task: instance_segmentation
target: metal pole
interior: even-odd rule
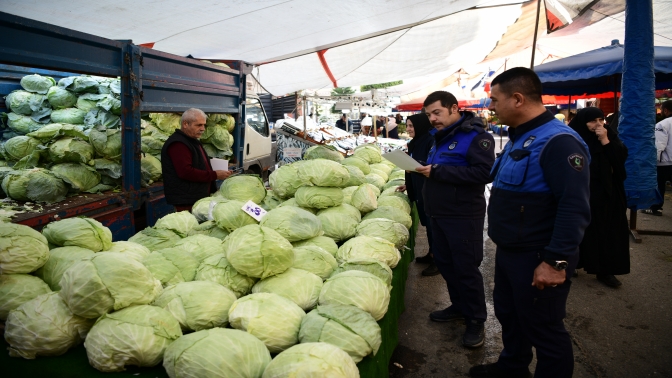
[[[530,69],[533,69],[534,65],[534,60],[535,56],[536,48],[537,37],[539,20],[540,16],[540,12],[541,4],[542,0],[537,0],[537,10],[536,17],[534,34],[532,48],[532,53],[531,58]]]
[[[306,118],[306,97],[305,94],[302,98],[302,102],[303,102],[302,106],[303,112],[302,110],[303,122],[303,136],[304,140],[305,140],[307,136],[306,133],[306,123],[307,125]]]
[[[569,95],[568,102],[568,108],[567,123],[569,123],[569,116],[571,112],[571,109],[572,97],[573,96]]]

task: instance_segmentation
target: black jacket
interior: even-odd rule
[[[177,142],[182,143],[190,148],[192,156],[192,164],[194,168],[205,170],[212,169],[209,160],[204,160],[202,151],[204,150],[200,142],[196,139],[189,137],[178,129],[170,136],[162,147],[161,156],[162,170],[164,185],[164,193],[167,203],[174,205],[192,205],[197,201],[208,196],[216,190],[215,182],[197,182],[185,180],[179,177],[167,152],[170,145]]]

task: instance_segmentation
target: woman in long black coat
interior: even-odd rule
[[[626,214],[626,199],[624,185],[626,174],[624,165],[628,154],[627,148],[620,140],[615,130],[604,126],[604,114],[599,108],[589,107],[580,110],[569,124],[583,139],[587,145],[591,156],[590,171],[590,188],[591,222],[587,228],[580,249],[580,258],[578,268],[583,268],[588,274],[596,274],[598,280],[611,287],[618,287],[622,283],[614,276],[630,273],[629,240],[629,229]]]

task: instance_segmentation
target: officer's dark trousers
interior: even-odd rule
[[[568,278],[563,284],[553,288],[547,287],[542,291],[531,285],[535,268],[542,262],[541,251],[527,252],[508,252],[498,248],[496,254],[494,299],[495,313],[502,327],[502,336],[504,347],[497,363],[500,368],[513,373],[526,371],[533,358],[532,347],[536,348],[537,360],[535,378],[567,377],[572,377],[574,364],[571,340],[563,324],[567,299],[571,283]],[[571,278],[578,259],[578,252],[566,270],[567,277]]]
[[[452,306],[470,320],[485,321],[487,316],[483,280],[479,267],[483,258],[483,234],[484,218],[473,219],[436,218],[431,217],[431,224],[433,241],[432,246],[435,262],[439,271],[447,283]]]

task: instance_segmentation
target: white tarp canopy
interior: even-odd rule
[[[505,61],[509,67],[529,65],[537,2],[513,0],[338,0],[268,0],[190,1],[164,0],[160,2],[121,0],[105,1],[61,0],[2,0],[1,11],[112,39],[132,39],[136,44],[150,43],[155,49],[179,55],[213,60],[222,59],[243,60],[259,64],[253,72],[262,85],[275,96],[299,90],[361,85],[403,80],[404,84],[387,90],[397,96],[420,97],[429,91],[451,85],[455,80],[455,73],[462,69],[472,76],[491,70],[501,70]],[[541,16],[535,64],[609,45],[612,39],[624,39],[624,0],[545,0],[541,15],[555,13],[553,23],[573,22],[548,35],[546,17]],[[672,46],[672,3],[664,0],[654,0],[654,37],[656,46]]]

